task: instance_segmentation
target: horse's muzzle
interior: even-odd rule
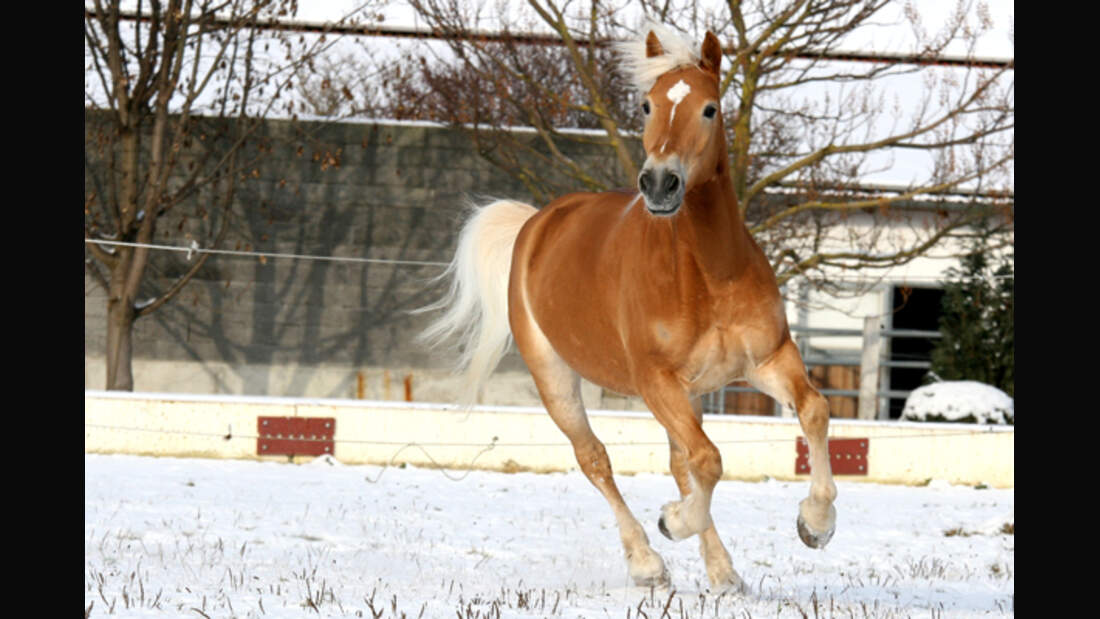
[[[638,186],[646,201],[647,210],[654,215],[666,216],[674,214],[682,204],[685,188],[682,174],[675,170],[662,167],[646,167],[640,174],[638,178]]]

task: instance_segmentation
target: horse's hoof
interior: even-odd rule
[[[800,514],[797,520],[797,529],[800,538],[806,546],[816,549],[821,549],[829,542],[835,530],[835,526],[821,533],[814,532],[809,528]]]
[[[735,578],[727,581],[716,584],[712,583],[710,589],[711,593],[715,595],[745,595],[749,593],[747,585],[739,578]]]
[[[717,595],[729,594],[738,595],[748,593],[748,587],[737,573],[731,568],[728,573],[724,573],[710,578],[710,592]],[[712,575],[708,574],[708,578]]]
[[[663,515],[659,517],[658,524],[658,529],[664,536],[670,540],[676,541],[670,533],[665,523],[665,519]]]
[[[660,574],[648,577],[634,577],[635,586],[642,587],[668,588],[670,584],[670,577],[667,570],[663,570]]]
[[[673,541],[680,541],[692,536],[705,529],[706,526],[693,525],[684,519],[684,505],[680,502],[671,502],[664,505],[661,510],[661,514],[658,521],[658,528],[663,535]]]
[[[629,574],[637,587],[667,587],[670,583],[669,573],[662,559],[655,552],[649,551],[646,555],[640,558],[634,557],[627,557],[630,564]]]

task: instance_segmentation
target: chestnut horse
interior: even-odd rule
[[[618,524],[631,578],[639,585],[667,585],[667,569],[616,487],[606,449],[592,432],[580,395],[580,377],[621,394],[640,395],[669,436],[671,470],[681,497],[663,506],[657,528],[672,541],[698,535],[708,578],[715,591],[744,587],[710,517],[712,493],[723,472],[720,452],[703,431],[699,397],[740,378],[796,411],[808,443],[812,469],[809,496],[800,503],[796,526],[801,539],[810,547],[823,548],[835,529],[835,489],[827,453],[828,403],[811,384],[790,333],[772,268],[742,221],[730,175],[719,93],[720,43],[709,31],[699,51],[667,29],[655,25],[624,54],[644,97],[646,162],[638,178],[639,192],[569,193],[539,209],[514,201],[498,201],[478,208],[461,230],[456,255],[445,276],[452,276],[450,294],[434,307],[448,310],[423,333],[427,341],[439,341],[456,332],[462,336],[462,364],[468,368],[471,401],[506,350],[510,334],[529,369],[548,413],[572,444],[580,469],[609,502]]]

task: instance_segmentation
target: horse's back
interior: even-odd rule
[[[623,222],[632,208],[643,208],[636,192],[609,191],[597,193],[573,193],[562,196],[549,203],[527,222],[516,243],[515,254],[523,259],[522,268],[528,277],[541,281],[558,283],[548,287],[559,293],[561,286],[590,284],[611,275],[605,269],[617,266],[611,254],[622,244],[624,231]],[[603,281],[602,289],[611,282]]]

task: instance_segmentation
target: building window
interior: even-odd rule
[[[930,366],[931,352],[936,339],[928,337],[893,337],[888,338],[889,361],[887,365],[888,389],[891,393],[889,400],[889,419],[899,419],[906,401],[902,392],[909,392],[921,386]],[[888,314],[888,329],[892,331],[938,331],[942,300],[944,292],[942,288],[892,285],[891,310]]]

